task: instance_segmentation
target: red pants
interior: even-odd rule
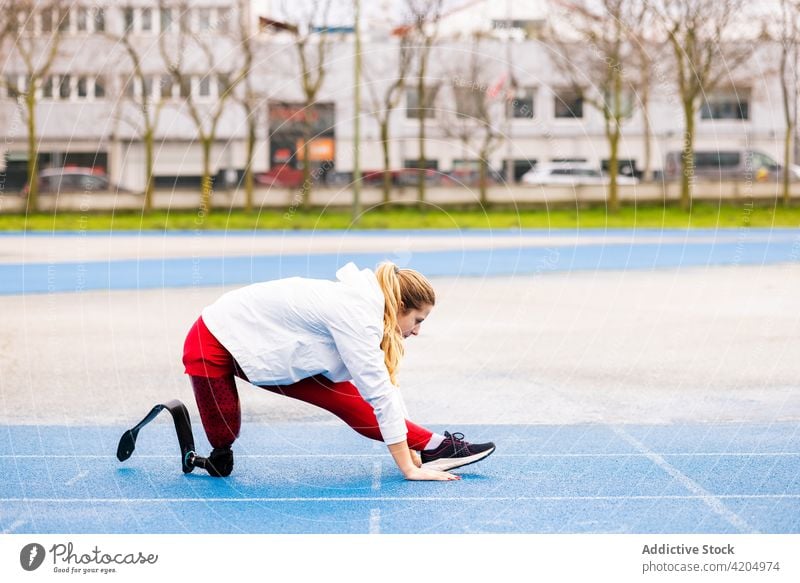
[[[234,380],[235,376],[248,380],[232,356],[207,329],[201,317],[192,325],[185,342],[183,359],[186,374],[190,376],[202,423],[209,441],[213,448],[229,447],[240,434],[241,414],[237,389]],[[320,407],[336,415],[357,432],[371,439],[383,441],[372,406],[366,402],[351,382],[333,382],[319,374],[290,385],[259,387],[275,393],[288,396]],[[422,450],[432,436],[431,432],[407,420],[408,444],[411,449]]]

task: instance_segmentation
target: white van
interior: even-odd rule
[[[760,151],[744,149],[719,151],[711,150],[694,150],[694,177],[700,179],[731,181],[765,181],[779,179],[782,175],[782,166],[769,156]],[[665,180],[675,180],[680,178],[683,171],[681,161],[682,152],[676,151],[667,153],[664,171]],[[800,179],[800,167],[793,164],[790,168],[792,180]]]

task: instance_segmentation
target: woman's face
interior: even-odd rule
[[[398,314],[398,322],[403,338],[407,338],[412,335],[417,335],[419,332],[421,323],[426,319],[433,307],[432,305],[427,305],[420,309],[413,309],[406,312],[402,308]]]

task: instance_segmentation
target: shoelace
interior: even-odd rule
[[[454,452],[454,457],[459,457],[463,454],[468,456],[470,454],[469,445],[468,443],[464,441],[464,434],[460,432],[456,432],[452,434],[445,432],[445,436],[449,438],[453,444]]]

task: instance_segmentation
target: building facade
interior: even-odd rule
[[[51,70],[36,89],[39,150],[43,167],[66,165],[95,166],[108,172],[112,181],[135,191],[144,186],[143,104],[147,95],[151,113],[158,109],[154,171],[158,186],[197,185],[202,161],[198,130],[187,103],[189,96],[204,119],[213,116],[227,81],[240,59],[237,2],[217,0],[164,7],[157,2],[93,2],[84,6],[73,4],[58,25],[41,14],[25,24],[28,35],[45,35],[55,26],[63,27],[61,47]],[[609,157],[603,115],[574,90],[553,62],[553,47],[536,38],[545,14],[538,9],[529,14],[504,12],[502,3],[490,14],[480,2],[445,21],[430,57],[425,108],[420,108],[413,70],[390,117],[389,148],[392,167],[399,169],[419,164],[419,115],[426,116],[426,164],[443,172],[472,167],[485,151],[491,167],[517,179],[536,162],[584,161],[601,168]],[[330,172],[351,173],[357,144],[353,134],[354,39],[346,28],[331,32],[325,62],[325,79],[313,105],[309,107],[301,90],[299,61],[291,32],[270,27],[258,29],[258,14],[245,14],[244,19],[255,38],[255,56],[251,88],[256,97],[257,146],[252,168],[258,173],[278,164],[299,165],[302,138],[297,126],[313,119],[312,160]],[[784,128],[781,91],[775,68],[777,47],[765,42],[754,48],[748,63],[708,95],[696,118],[696,149],[754,149],[781,160]],[[661,171],[667,153],[682,148],[684,121],[668,62],[654,63],[648,111],[651,130],[649,164],[646,159],[644,112],[637,92],[630,92],[632,114],[623,124],[619,156],[623,172]],[[365,172],[383,168],[381,133],[376,114],[384,109],[382,96],[398,72],[399,41],[390,28],[377,26],[365,30],[363,49],[360,164]],[[12,191],[27,158],[25,114],[18,97],[26,88],[26,70],[16,50],[4,51],[3,87],[0,91],[0,158],[5,164],[8,189]],[[247,116],[239,101],[229,98],[221,109],[211,156],[212,174],[221,176],[243,171],[246,162]],[[478,92],[486,104],[485,116],[477,121],[470,111],[470,95]],[[182,81],[171,74],[164,56],[181,61]],[[181,30],[205,44],[182,49]],[[125,46],[124,37],[137,49],[140,76]],[[489,149],[480,149],[489,125],[493,136]],[[479,45],[468,32],[477,26],[484,32]],[[212,48],[213,67],[204,48]]]

